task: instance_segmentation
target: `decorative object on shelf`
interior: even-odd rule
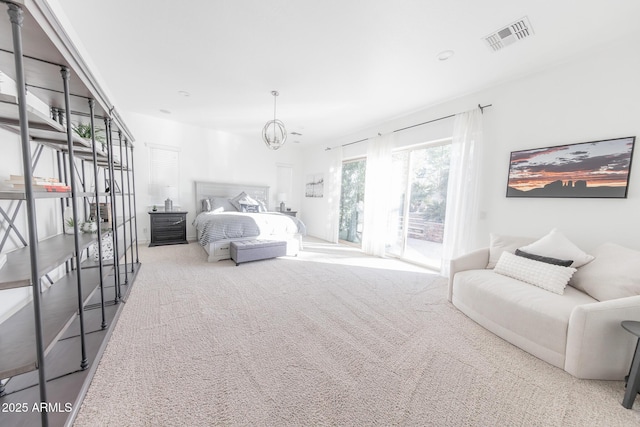
[[[111,233],[105,233],[102,237],[101,245],[102,251],[102,261],[112,260],[114,257],[113,239]],[[92,259],[97,262],[99,259],[98,242],[95,242],[91,245]]]
[[[93,221],[87,221],[82,223],[81,228],[82,232],[85,233],[97,233],[98,225],[97,227],[97,222]]]
[[[507,192],[506,197],[586,198],[626,198],[635,138],[631,137],[620,138],[511,152]]]
[[[152,211],[155,212],[157,211],[157,206],[155,205],[153,205]]]
[[[64,233],[67,234],[73,234],[74,232],[75,225],[75,221],[73,217],[73,210],[71,206],[69,206],[64,209],[63,215],[64,229]]]
[[[280,204],[280,212],[284,212],[285,210],[285,203],[287,199],[287,194],[285,193],[278,193],[277,198],[277,200]]]
[[[96,208],[99,208],[101,222],[106,222],[110,223],[112,218],[111,213],[111,207],[110,203],[90,203],[90,208],[91,216],[94,220],[96,217]]]
[[[270,93],[274,96],[274,119],[267,122],[263,128],[262,133],[262,137],[267,147],[273,150],[276,150],[283,146],[287,137],[287,133],[284,125],[282,121],[276,119],[276,99],[280,92],[274,90]]]

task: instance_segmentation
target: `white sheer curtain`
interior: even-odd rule
[[[331,149],[331,163],[329,172],[328,187],[326,192],[331,211],[331,219],[328,232],[330,237],[328,240],[334,243],[338,243],[339,239],[339,227],[341,194],[343,149],[341,145]]]
[[[471,250],[479,216],[479,184],[482,155],[482,112],[478,109],[458,114],[455,118],[451,151],[451,159],[449,175],[441,272],[443,276],[449,276],[449,264],[452,259]]]
[[[388,233],[388,214],[391,196],[392,152],[395,135],[391,134],[379,136],[368,142],[368,146],[366,162],[363,229],[362,248],[365,253],[376,256],[384,256]]]

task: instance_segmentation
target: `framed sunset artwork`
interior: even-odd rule
[[[635,137],[620,138],[511,152],[507,191],[507,197],[615,198],[626,198],[628,189]]]

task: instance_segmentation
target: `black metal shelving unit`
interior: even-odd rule
[[[1,1],[7,8],[8,16],[0,20],[0,70],[16,82],[16,95],[0,93],[0,127],[19,136],[25,189],[0,191],[0,201],[9,201],[8,211],[0,202],[0,221],[5,223],[0,242],[0,253],[10,233],[23,246],[8,253],[6,265],[0,269],[0,291],[16,288],[30,288],[33,300],[0,324],[0,404],[11,411],[0,412],[0,426],[69,425],[74,419],[116,321],[139,268],[132,136],[100,87],[44,0]],[[39,239],[36,217],[40,199],[59,199],[62,227],[65,208],[72,209],[75,226],[72,234],[59,234]],[[52,149],[56,153],[58,174],[70,187],[70,192],[43,192],[34,190],[33,175],[44,149]],[[95,233],[82,233],[77,223],[92,214],[100,225]],[[71,128],[76,123],[89,124],[93,130],[90,140],[80,137]],[[99,208],[91,209],[91,202],[111,207],[109,222],[103,222]],[[103,243],[113,240],[114,255],[111,261],[103,259]],[[104,146],[95,139],[97,123],[104,124],[106,140]],[[50,107],[50,114],[46,115],[34,105],[31,96]],[[26,217],[26,230],[21,230],[15,219],[21,211]],[[89,247],[95,247],[97,261],[90,256]]]

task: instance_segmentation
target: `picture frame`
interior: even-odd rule
[[[573,198],[627,198],[629,180],[636,136],[626,137],[532,149],[511,152],[510,158],[506,197]]]
[[[320,173],[315,174],[311,174],[307,175],[305,185],[305,197],[316,198],[322,198],[324,193],[324,174]]]

